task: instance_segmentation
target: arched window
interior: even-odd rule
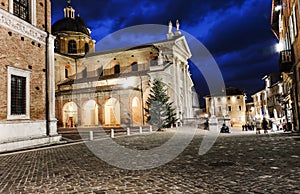
[[[69,71],[66,67],[65,72],[65,78],[68,78],[69,74]]]
[[[75,40],[70,40],[68,43],[68,53],[77,53],[77,49],[76,42]]]
[[[158,56],[156,56],[151,60],[150,61],[150,66],[154,66],[158,65]]]
[[[87,43],[85,43],[85,53],[86,55],[89,51],[89,44]]]
[[[118,64],[117,63],[114,67],[114,74],[119,74],[120,72],[120,65]]]
[[[83,78],[87,78],[87,69],[85,68],[82,72],[82,76]]]
[[[60,51],[60,45],[59,40],[55,40],[55,51],[58,52]]]
[[[138,66],[137,62],[133,62],[131,65],[131,70],[134,71],[138,71]]]
[[[103,67],[99,67],[97,70],[98,76],[101,76],[99,77],[103,76]]]

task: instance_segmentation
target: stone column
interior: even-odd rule
[[[190,109],[188,105],[188,100],[189,94],[188,96],[187,80],[187,75],[186,64],[183,63],[183,83],[184,91],[183,89],[184,95],[184,99],[185,113],[185,117],[189,118],[190,117],[189,110]]]
[[[174,91],[174,104],[176,108],[176,115],[178,119],[179,117],[179,111],[177,98],[178,94],[177,85],[178,87],[177,76],[177,68],[176,59],[173,59],[173,83],[172,87],[174,88],[172,88]]]
[[[184,102],[181,102],[181,93],[180,84],[179,84],[181,80],[180,79],[180,64],[178,58],[176,60],[176,77],[177,83],[175,87],[177,88],[177,96],[176,96],[178,107],[177,109],[178,113],[178,118],[182,119],[182,114],[181,110],[182,112],[182,105],[183,107],[182,103]],[[181,114],[180,113],[181,111]]]
[[[48,88],[49,104],[48,103],[49,108],[48,117],[49,130],[49,135],[52,136],[57,135],[57,120],[55,117],[55,81],[54,54],[54,44],[55,36],[49,35],[48,42],[48,54],[47,52],[48,58],[48,70],[47,68],[48,74]]]

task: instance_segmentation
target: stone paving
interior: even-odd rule
[[[106,193],[221,193],[300,193],[300,138],[297,134],[273,133],[256,135],[252,133],[243,133],[221,134],[212,148],[208,153],[202,156],[198,155],[199,146],[203,138],[203,133],[197,133],[187,148],[174,160],[162,166],[147,170],[125,170],[109,165],[98,158],[81,142],[34,150],[0,155],[0,193],[95,193],[99,194]],[[172,137],[173,131],[168,131],[149,134],[117,137],[113,140],[126,147],[138,149],[148,149],[158,146]]]

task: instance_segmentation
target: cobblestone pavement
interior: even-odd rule
[[[266,135],[262,134],[258,135],[248,133],[247,135],[239,134],[221,134],[212,148],[208,153],[202,156],[198,155],[199,146],[203,137],[203,133],[195,135],[193,140],[185,150],[174,160],[157,168],[146,170],[125,170],[109,165],[98,158],[88,149],[84,143],[77,143],[10,154],[0,154],[0,193],[120,193],[277,193],[300,193],[300,137],[295,134],[274,133]],[[113,140],[124,146],[139,149],[148,149],[156,146],[168,140],[173,134],[172,132],[157,132],[151,134],[135,135],[128,137],[118,137]]]

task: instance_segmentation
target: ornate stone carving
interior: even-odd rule
[[[13,15],[2,9],[0,9],[0,25],[11,30],[21,34],[30,38],[40,43],[45,45],[46,43],[46,41],[47,33],[33,26],[29,23]]]

